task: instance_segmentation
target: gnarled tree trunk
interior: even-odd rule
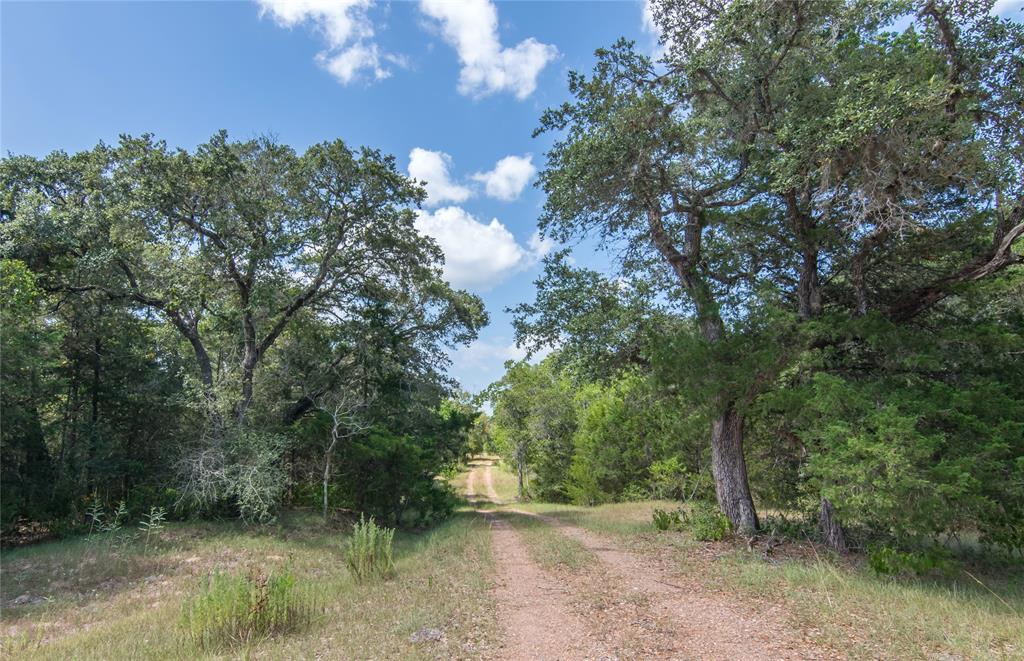
[[[830,501],[822,496],[820,505],[819,522],[824,541],[829,547],[838,552],[845,553],[849,550],[845,532],[837,518],[833,507]]]
[[[735,529],[750,532],[756,531],[760,525],[749,489],[747,472],[743,450],[743,417],[736,412],[733,404],[729,403],[722,414],[713,422],[711,443],[712,451],[712,472],[714,477],[718,504]]]

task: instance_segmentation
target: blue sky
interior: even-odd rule
[[[551,247],[533,236],[544,196],[531,185],[550,139],[530,137],[542,111],[567,99],[566,72],[591,69],[594,50],[624,36],[653,51],[656,39],[645,27],[643,2],[493,2],[486,0],[375,2],[368,0],[263,0],[228,2],[1,2],[0,7],[0,148],[6,153],[42,155],[54,149],[73,151],[116,140],[119,134],[150,132],[176,146],[191,148],[222,128],[239,140],[269,132],[298,149],[320,141],[341,138],[351,145],[370,145],[395,155],[401,167],[428,181],[430,196],[419,226],[439,240],[447,255],[451,280],[483,296],[493,321],[477,343],[454,353],[452,372],[469,391],[477,391],[501,375],[504,360],[519,357],[505,307],[532,298],[538,258]],[[1022,0],[1001,0],[1000,14],[1018,13]]]
[[[2,35],[2,98],[0,140],[4,152],[42,155],[54,149],[81,150],[124,133],[152,132],[175,146],[194,147],[223,127],[240,140],[268,131],[299,150],[318,141],[341,138],[352,145],[366,144],[394,154],[404,170],[414,149],[419,150],[414,173],[430,182],[432,195],[422,226],[443,241],[452,281],[483,296],[492,320],[475,345],[455,352],[452,373],[473,392],[500,376],[504,360],[518,356],[505,307],[532,298],[538,258],[549,246],[531,240],[544,196],[532,186],[534,169],[540,167],[549,140],[530,138],[542,110],[566,99],[567,70],[591,68],[594,49],[625,35],[653,48],[654,38],[644,30],[641,2],[461,2],[440,6],[436,3],[268,2],[3,2],[0,17]]]

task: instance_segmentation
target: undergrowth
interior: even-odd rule
[[[374,578],[381,579],[391,577],[395,568],[392,548],[395,529],[378,526],[372,516],[367,520],[360,516],[360,521],[355,524],[346,547],[346,563],[351,574],[358,583]]]
[[[208,578],[198,595],[184,605],[181,620],[187,636],[198,648],[205,650],[241,645],[249,645],[274,635],[288,633],[307,628],[324,608],[312,590],[299,584],[290,570],[266,575],[260,568],[254,568],[244,575],[214,573]]]

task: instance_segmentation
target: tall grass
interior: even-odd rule
[[[382,579],[391,576],[395,569],[392,547],[395,529],[378,526],[372,516],[367,520],[362,517],[354,526],[346,548],[346,563],[350,572],[357,582],[362,582],[372,578]]]
[[[312,591],[297,584],[294,575],[288,571],[268,575],[256,567],[245,575],[232,575],[217,573],[211,575],[199,594],[183,606],[182,624],[189,639],[200,649],[214,649],[234,645],[248,645],[275,634],[283,634],[302,629],[310,625],[322,608]]]

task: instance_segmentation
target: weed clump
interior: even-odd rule
[[[714,505],[704,502],[694,503],[689,513],[685,514],[683,519],[685,527],[689,529],[694,538],[699,541],[720,541],[730,532],[730,524],[727,518]]]
[[[254,568],[244,575],[212,574],[196,597],[186,603],[183,609],[181,620],[187,636],[198,648],[206,650],[239,645],[248,645],[273,635],[289,633],[308,627],[323,608],[312,591],[298,584],[294,575],[289,571],[267,574],[258,568]]]
[[[652,516],[654,527],[659,531],[674,530],[687,530],[698,541],[720,541],[730,532],[730,525],[728,520],[714,505],[704,502],[694,502],[689,512],[683,509],[672,511],[655,509]]]
[[[350,572],[358,583],[375,578],[382,579],[390,576],[395,572],[392,547],[395,529],[378,526],[372,516],[367,520],[362,517],[354,526],[346,548],[346,563]]]
[[[660,531],[677,530],[682,528],[682,522],[679,511],[666,511],[661,509],[655,508],[652,515],[653,523],[654,527]]]
[[[922,576],[930,574],[949,575],[955,574],[957,567],[956,563],[947,551],[941,548],[927,548],[914,551],[902,551],[887,544],[870,548],[867,556],[868,564],[877,575],[884,576],[912,575]]]

